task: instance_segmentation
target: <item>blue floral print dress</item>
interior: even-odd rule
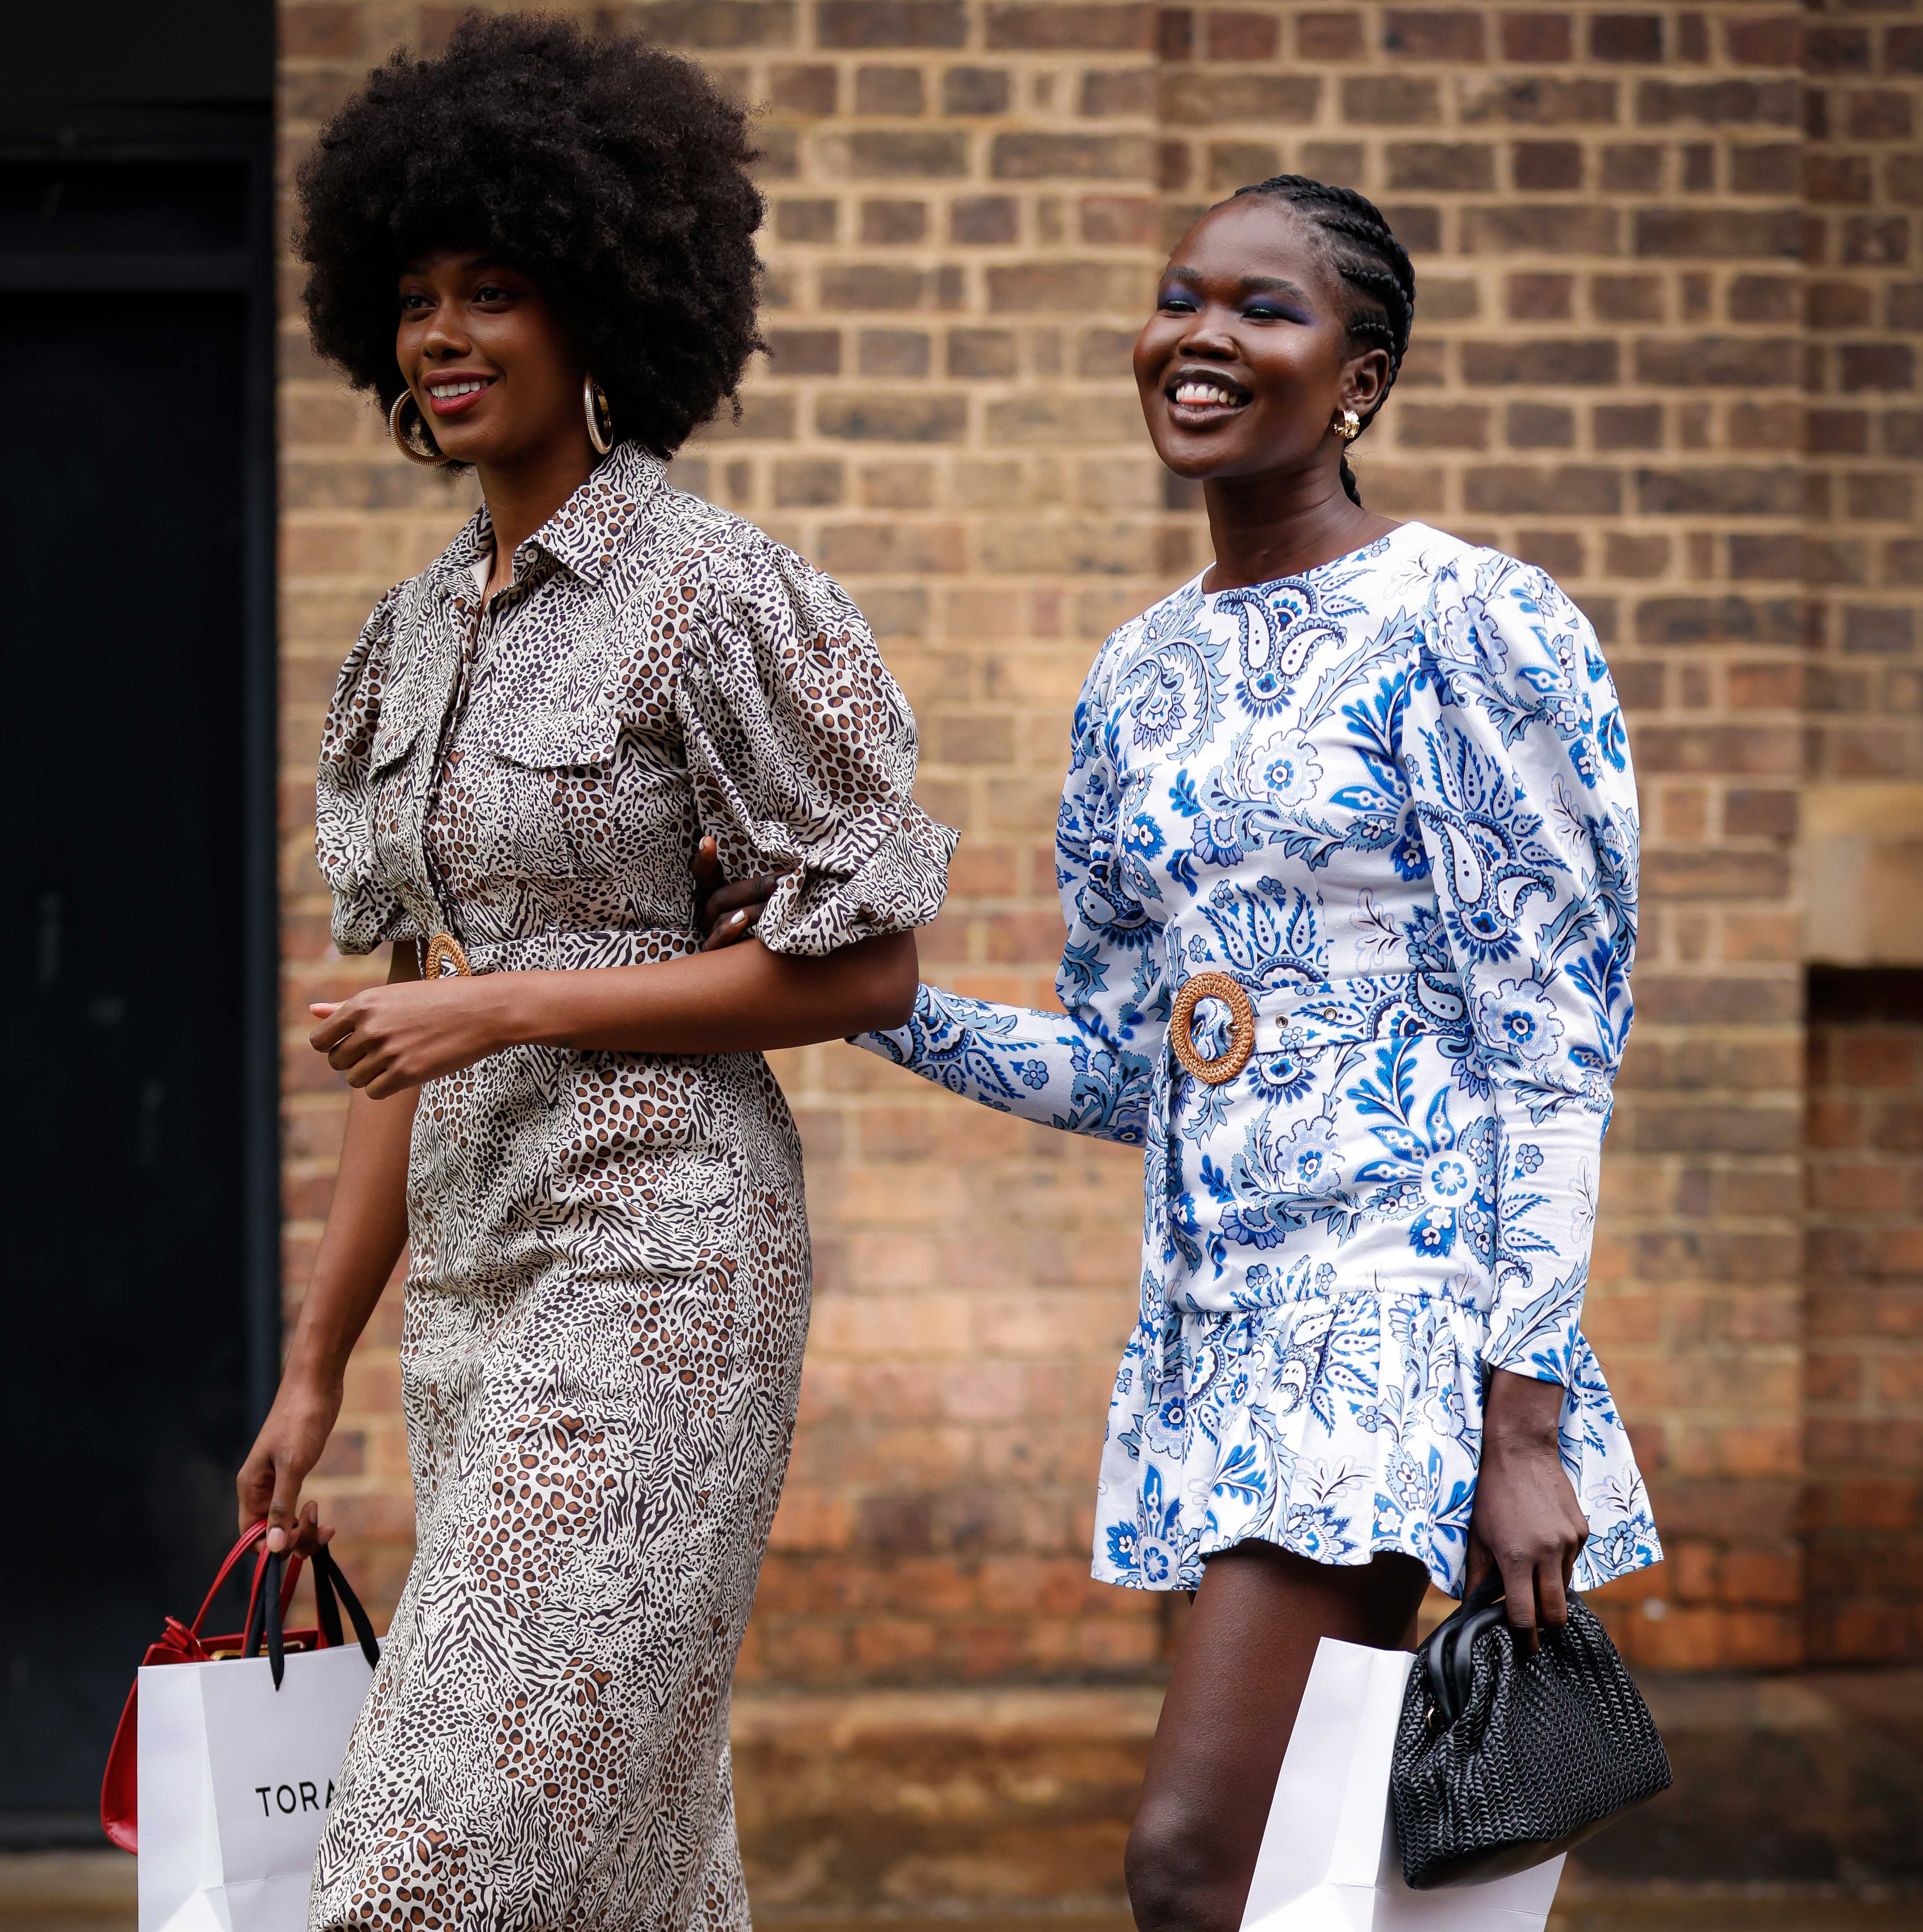
[[[860,1043],[961,1095],[1048,1125],[1144,1145],[1146,1196],[1140,1316],[1116,1376],[1098,1483],[1094,1574],[1124,1586],[1193,1588],[1207,1556],[1250,1538],[1337,1564],[1404,1551],[1459,1594],[1478,1467],[1485,1376],[1497,1367],[1564,1385],[1560,1451],[1591,1529],[1574,1580],[1585,1588],[1661,1559],[1644,1486],[1598,1362],[1579,1328],[1612,1085],[1629,1027],[1639,837],[1634,789],[1618,698],[1589,622],[1541,571],[1415,523],[1293,578],[1211,594],[1194,580],[1108,638],[1079,699],[1058,831],[1058,876],[1068,929],[1056,1014],[994,1005],[923,987],[910,1025]],[[1237,982],[1256,1023],[1252,1055],[1219,1083],[1185,1071],[1170,1044],[1170,1012],[1185,980],[1208,972]],[[1191,1021],[1191,1054],[1218,1060],[1230,1042],[1231,1006],[1204,998]]]

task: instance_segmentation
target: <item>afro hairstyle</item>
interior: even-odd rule
[[[484,248],[535,279],[607,394],[615,434],[666,458],[735,392],[750,355],[763,346],[755,323],[761,267],[753,242],[764,206],[746,170],[753,158],[744,118],[693,64],[631,38],[595,40],[571,22],[536,14],[468,14],[437,58],[396,52],[328,123],[297,177],[301,214],[298,251],[310,270],[304,301],[315,348],[388,408],[405,388],[396,360],[397,279],[409,262],[441,248]]]

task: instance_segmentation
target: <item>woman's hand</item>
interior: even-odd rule
[[[1560,1627],[1567,1622],[1567,1585],[1588,1533],[1586,1521],[1561,1462],[1558,1444],[1558,1424],[1566,1392],[1562,1385],[1498,1370],[1492,1372],[1485,1402],[1481,1451],[1466,1556],[1465,1597],[1473,1591],[1493,1567],[1502,1575],[1508,1620],[1532,1654],[1539,1643],[1538,1628]]]
[[[713,835],[705,835],[699,842],[693,868],[696,886],[696,924],[703,934],[702,951],[717,950],[750,938],[781,873],[763,873],[733,884],[724,880],[719,866],[717,842]]]
[[[508,1018],[514,974],[444,977],[431,980],[403,980],[364,988],[342,1002],[314,1004],[310,1009],[319,1022],[310,1035],[312,1046],[372,1099],[383,1099],[464,1067],[517,1041]]]
[[[265,1516],[270,1525],[266,1541],[269,1551],[279,1552],[295,1546],[309,1556],[316,1542],[325,1542],[333,1532],[320,1530],[316,1505],[300,1506],[300,1492],[306,1476],[320,1459],[340,1409],[343,1390],[339,1381],[328,1383],[290,1371],[283,1380],[268,1418],[237,1478],[239,1527],[243,1532]]]

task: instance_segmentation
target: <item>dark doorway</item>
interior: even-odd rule
[[[139,1657],[168,1613],[190,1615],[233,1534],[232,1476],[270,1390],[278,1345],[274,852],[270,11],[229,0],[218,13],[145,9],[47,37],[31,99],[0,98],[0,400],[9,437],[0,476],[0,562],[10,592],[4,630],[10,741],[0,763],[0,1020],[13,1098],[0,1130],[11,1214],[0,1319],[0,1548],[7,1552],[10,1612],[0,1634],[0,1845],[100,1843],[95,1807],[106,1748]]]
[[[0,766],[0,903],[9,910],[0,998],[14,1100],[2,1131],[13,1200],[0,1360],[0,1459],[30,1478],[0,1487],[0,1539],[14,1575],[0,1736],[0,1809],[84,1810],[133,1663],[167,1610],[181,1611],[231,1533],[232,1468],[244,1450],[246,1314],[240,1264],[240,436],[208,400],[238,392],[245,347],[240,297],[16,297],[0,317],[0,412],[10,426],[10,460],[0,468],[0,552],[12,593],[7,671],[14,740]]]

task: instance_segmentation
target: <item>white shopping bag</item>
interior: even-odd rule
[[[141,1668],[138,1682],[139,1932],[305,1932],[311,1868],[345,1747],[371,1682],[371,1666],[360,1647],[352,1643],[286,1654],[283,1681],[277,1692],[266,1657]]]
[[[1393,1749],[1412,1654],[1379,1650],[1322,1638],[1283,1762],[1242,1921],[1245,1932],[1542,1932],[1563,1867],[1561,1856],[1520,1874],[1483,1883],[1414,1892],[1403,1882],[1388,1797]]]

